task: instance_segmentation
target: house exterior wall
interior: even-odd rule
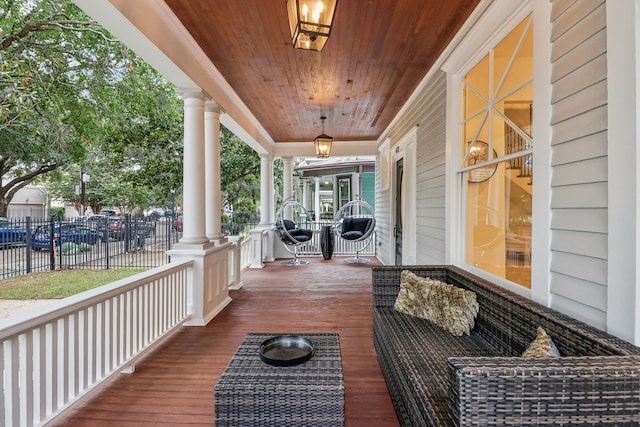
[[[378,196],[376,200],[378,224],[376,235],[379,243],[378,256],[384,264],[394,264],[393,214],[395,183],[395,162],[398,158],[411,156],[402,152],[396,153],[396,147],[412,131],[416,130],[415,171],[405,167],[405,173],[415,177],[415,216],[407,214],[405,220],[405,231],[412,228],[416,233],[404,233],[403,239],[415,239],[415,254],[404,254],[404,260],[414,258],[417,264],[436,264],[445,262],[445,158],[446,136],[446,74],[439,70],[424,82],[425,91],[417,95],[414,103],[404,113],[397,122],[386,144],[382,146],[379,161],[388,163],[383,169],[378,164],[378,170],[383,170],[389,183],[388,188],[378,182]],[[411,228],[406,226],[411,221],[415,221]]]
[[[445,158],[446,136],[446,75],[442,72],[438,72],[430,82],[428,93],[424,100],[424,109],[420,111],[420,115],[417,142],[417,149],[416,176],[418,184],[416,190],[417,205],[416,226],[417,252],[416,256],[417,264],[441,264],[445,262]]]
[[[362,187],[362,192],[361,196],[370,204],[375,212],[375,172],[363,172],[361,179]]]
[[[535,199],[532,289],[522,293],[573,317],[637,344],[640,340],[640,309],[637,268],[640,251],[639,243],[640,159],[637,148],[640,93],[631,82],[628,93],[611,100],[609,76],[616,76],[621,71],[638,79],[640,3],[634,1],[616,3],[617,17],[606,16],[613,5],[604,0],[535,2],[511,13],[513,17],[534,11],[534,25],[544,29],[534,43],[549,43],[542,49],[534,49],[534,84],[535,92],[547,94],[534,101],[534,190],[539,196]],[[432,70],[384,135],[380,145],[379,168],[392,178],[378,178],[378,218],[379,257],[384,264],[392,264],[393,156],[395,145],[412,126],[419,124],[417,135],[416,193],[417,211],[415,236],[417,249],[416,263],[451,263],[465,267],[460,251],[458,199],[457,156],[454,145],[458,140],[455,101],[460,94],[457,88],[463,71],[474,59],[456,51],[466,39],[484,35],[486,41],[477,42],[478,46],[492,43],[503,29],[486,25],[477,32],[471,21],[436,66],[446,72]],[[611,59],[607,26],[629,16],[632,28],[627,33],[629,61]],[[622,133],[617,119],[612,122],[611,103],[633,107]],[[515,8],[514,3],[496,0],[481,3],[485,9],[473,18],[478,26],[499,4]],[[611,152],[623,157],[627,152],[625,180],[612,162]],[[610,139],[613,132],[625,138]],[[620,225],[617,217],[627,222]]]
[[[550,125],[552,129],[551,150],[551,262],[549,275],[552,307],[602,329],[606,329],[608,252],[607,215],[608,208],[607,105],[606,9],[604,1],[573,2],[553,1],[551,11],[551,96],[552,112]]]
[[[48,195],[42,188],[33,186],[26,186],[17,191],[8,207],[7,215],[9,218],[20,219],[24,218],[28,216],[39,219],[44,218],[48,218],[50,209],[50,200]]]

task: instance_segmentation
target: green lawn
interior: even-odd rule
[[[67,270],[39,273],[34,273],[15,278],[0,280],[0,299],[28,300],[33,299],[57,299],[67,297],[93,288],[98,287],[147,270],[148,269],[125,269],[113,270]]]

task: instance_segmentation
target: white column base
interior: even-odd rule
[[[208,238],[210,242],[215,244],[216,245],[220,245],[229,241],[227,237],[226,237],[221,233]]]
[[[263,233],[265,230],[261,228],[257,228],[250,231],[251,245],[251,263],[249,268],[255,269],[264,267],[263,260]]]
[[[244,238],[240,236],[229,236],[229,241],[233,246],[229,253],[230,254],[229,261],[229,290],[238,290],[244,285],[241,279],[241,269],[242,255],[241,246]]]
[[[231,302],[228,292],[229,266],[229,251],[232,245],[228,243],[219,246],[215,246],[210,243],[202,244],[186,244],[181,241],[166,253],[174,260],[179,261],[193,260],[194,264],[188,272],[188,310],[191,315],[191,320],[184,325],[203,326],[207,324]]]
[[[266,230],[263,234],[263,239],[262,243],[263,247],[263,261],[268,262],[274,262],[276,258],[274,251],[274,243],[276,240],[275,232],[272,226]]]

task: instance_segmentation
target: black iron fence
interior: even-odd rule
[[[28,217],[23,220],[6,221],[0,228],[0,278],[20,276],[29,273],[74,268],[98,269],[121,268],[153,268],[168,263],[166,252],[179,237],[169,218],[153,221],[144,221],[135,219],[128,216],[117,218],[95,216],[71,221],[40,220]]]
[[[172,217],[163,217],[151,220],[146,220],[128,216],[116,217],[94,216],[70,221],[41,220],[28,217],[20,220],[10,220],[0,219],[0,279],[20,276],[34,272],[50,271],[60,269],[83,269],[154,268],[168,263],[170,259],[166,252],[179,240],[182,234],[182,223],[174,222]],[[254,224],[234,224],[232,228],[223,227],[223,234],[239,234],[250,229]]]
[[[236,222],[232,221],[221,224],[221,229],[222,233],[226,236],[233,235],[242,235],[248,233],[251,229],[255,228],[259,224],[258,220],[250,222]]]

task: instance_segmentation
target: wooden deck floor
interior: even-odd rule
[[[397,426],[398,422],[373,349],[372,336],[372,319],[371,274],[369,265],[344,264],[344,257],[328,261],[313,257],[309,265],[302,267],[285,267],[279,261],[267,264],[263,269],[245,271],[242,276],[244,288],[230,293],[233,302],[206,327],[184,327],[137,365],[135,374],[120,374],[56,422],[55,426],[99,426],[214,425],[214,385],[245,335],[250,332],[273,333],[338,332],[340,337],[345,385],[345,404],[346,426]]]

